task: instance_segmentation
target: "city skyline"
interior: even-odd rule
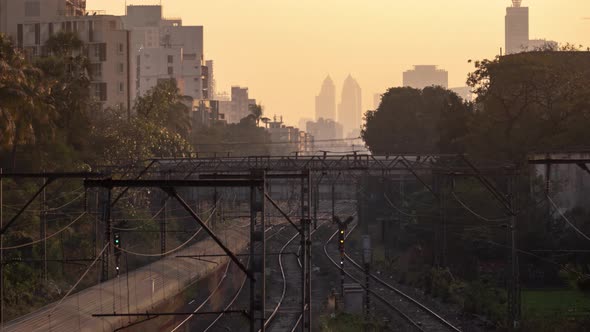
[[[373,93],[383,93],[387,88],[402,85],[402,72],[415,65],[433,63],[449,71],[449,86],[463,86],[468,72],[474,68],[468,61],[495,57],[504,45],[504,16],[512,1],[458,0],[448,3],[430,1],[393,3],[389,1],[375,0],[363,5],[352,1],[294,1],[278,4],[268,0],[257,1],[240,8],[232,0],[200,3],[197,11],[191,2],[175,1],[162,1],[165,17],[182,16],[185,25],[204,25],[208,58],[216,61],[216,78],[219,91],[230,91],[232,85],[248,86],[270,114],[284,114],[286,123],[297,124],[300,117],[315,118],[314,99],[318,92],[318,85],[329,72],[334,82],[343,82],[348,72],[356,77],[363,88],[363,110],[372,108]],[[590,13],[590,2],[576,1],[523,0],[523,5],[530,8],[530,38],[545,38],[563,43],[590,45],[589,21],[581,19]],[[118,0],[89,0],[88,9],[103,9],[112,14],[124,14],[124,3]],[[128,1],[129,4],[153,4],[159,1]],[[340,33],[346,34],[347,38],[331,38]],[[412,37],[398,33],[412,30]]]

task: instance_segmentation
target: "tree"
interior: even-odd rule
[[[262,105],[258,104],[250,104],[249,106],[249,110],[251,114],[248,116],[250,116],[255,120],[256,124],[256,126],[259,126],[260,121],[263,115],[263,109]]]
[[[372,152],[384,154],[390,153],[417,152],[429,153],[434,152],[459,152],[463,149],[460,140],[466,133],[466,125],[469,114],[469,105],[464,103],[454,92],[438,87],[429,87],[422,90],[405,87],[407,88],[391,88],[383,95],[381,103],[378,109],[374,111],[368,111],[365,115],[366,122],[361,133],[365,142]]]
[[[178,134],[185,139],[188,139],[191,131],[190,113],[191,109],[187,104],[192,104],[192,99],[187,101],[180,93],[175,80],[160,80],[156,86],[148,91],[144,96],[138,97],[134,107],[136,112],[139,117],[168,129],[170,132]]]
[[[53,124],[52,119],[53,111],[47,100],[49,89],[43,82],[41,72],[26,61],[22,53],[14,48],[9,39],[0,33],[0,128],[4,134],[0,138],[1,146],[10,150],[12,167],[16,168],[18,146],[22,144],[33,143],[44,136],[51,135]]]
[[[87,139],[92,114],[98,111],[98,105],[92,101],[90,94],[90,63],[83,51],[84,44],[75,33],[59,32],[49,38],[45,45],[50,55],[36,59],[35,64],[42,72],[47,85],[51,87],[51,97],[49,101],[56,111],[56,125],[65,138],[68,144],[72,146],[74,150],[82,151],[90,144]]]
[[[131,165],[143,160],[152,158],[175,157],[189,157],[193,151],[189,143],[179,134],[162,127],[156,123],[140,116],[135,117],[130,120],[126,120],[126,113],[117,109],[107,109],[93,120],[93,131],[94,151],[101,163],[109,165]]]
[[[478,109],[470,123],[469,152],[475,155],[494,155],[496,159],[502,159],[522,162],[527,153],[536,150],[561,149],[584,146],[590,137],[586,129],[590,123],[590,60],[586,52],[569,52],[541,51],[515,54],[475,63],[476,69],[469,76],[468,83],[478,95],[477,101]]]

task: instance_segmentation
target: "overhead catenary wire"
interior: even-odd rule
[[[488,222],[494,222],[505,221],[510,219],[509,217],[497,218],[491,219],[493,218],[487,218],[479,214],[472,209],[466,204],[457,196],[455,192],[451,192],[451,193],[454,198],[462,207],[473,215],[482,220]]]
[[[54,233],[42,239],[40,239],[27,243],[13,246],[5,247],[0,248],[0,250],[8,250],[17,249],[25,247],[34,245],[35,244],[43,242],[63,232],[69,228],[87,214],[87,212],[84,212],[76,218],[70,223],[61,229]]]
[[[102,255],[107,248],[108,248],[110,243],[107,243],[100,252],[94,260],[88,267],[82,275],[78,280],[61,299],[55,306],[54,305],[48,315],[51,320],[51,316],[55,311],[63,302],[73,291],[80,283],[96,263]]]
[[[164,211],[165,207],[166,206],[162,206],[156,213],[156,214],[148,219],[143,218],[139,219],[122,219],[120,220],[127,221],[132,221],[130,220],[138,221],[142,221],[144,222],[140,225],[135,227],[127,228],[112,226],[113,230],[124,231],[134,231],[139,229],[146,225],[148,223],[154,220],[158,215]],[[183,217],[169,218],[169,220],[176,220],[189,219],[193,217],[188,216],[186,217]],[[212,206],[211,208],[206,211],[202,212],[204,213],[208,213],[216,207]],[[181,208],[176,209],[168,210],[168,212],[183,210],[185,210]],[[215,205],[219,203],[223,197],[217,201]]]
[[[146,254],[134,252],[123,248],[120,248],[121,251],[130,254],[137,256],[144,257],[160,257],[168,255],[177,251],[181,249],[187,245],[189,243],[201,232],[203,228],[199,228],[189,239],[177,247],[169,251],[164,253],[154,254]],[[217,209],[216,207],[205,221],[206,224],[212,217]]]
[[[585,238],[585,239],[590,241],[590,237],[583,232],[570,221],[567,217],[555,203],[548,194],[547,196],[546,194],[547,199],[558,213],[564,220],[567,224],[573,228],[578,234]]]
[[[393,203],[385,193],[384,192],[384,197],[390,206],[394,208],[396,210],[403,215],[410,217],[437,217],[439,216],[429,215],[421,215],[408,213],[404,211],[399,208],[394,204]]]
[[[284,145],[302,143],[300,142],[222,142],[218,143],[196,143],[195,146],[207,146],[234,145]],[[316,140],[309,142],[311,143],[334,142],[340,142],[353,141],[362,140],[361,136],[354,138],[330,139],[320,140]]]

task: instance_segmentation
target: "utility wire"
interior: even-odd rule
[[[590,241],[590,237],[584,233],[573,224],[558,207],[549,195],[545,195],[554,208],[561,216],[566,222],[568,224],[580,235],[585,238],[585,239]]]
[[[120,248],[121,251],[134,255],[142,257],[161,257],[175,252],[181,249],[185,246],[197,236],[202,230],[202,228],[199,228],[188,240],[176,248],[169,251],[165,253],[155,254],[144,254],[130,251],[123,248]],[[214,214],[217,209],[216,207],[213,212],[210,215],[205,221],[206,224],[211,218]]]
[[[387,195],[387,194],[384,193],[384,197],[389,204],[389,205],[395,209],[400,213],[406,216],[411,217],[434,217],[436,216],[428,215],[424,215],[412,214],[405,212],[393,204],[392,202]]]
[[[478,218],[487,222],[496,222],[510,220],[507,217],[494,219],[488,218],[485,217],[477,213],[464,203],[455,193],[456,192],[451,192],[455,200],[466,210]]]
[[[107,243],[96,257],[95,259],[86,270],[83,274],[78,280],[70,289],[65,295],[51,310],[49,314],[49,318],[51,318],[51,316],[55,311],[62,303],[72,292],[75,289],[88,273],[91,269],[96,263],[108,247],[110,243]]]
[[[63,228],[56,232],[42,239],[41,239],[27,243],[14,246],[0,248],[0,250],[8,250],[21,248],[33,245],[47,240],[65,231],[84,216],[88,213],[84,212],[76,218],[69,224]]]
[[[277,145],[294,144],[298,144],[302,142],[221,142],[219,143],[196,143],[195,146],[209,146],[230,145]],[[361,140],[361,137],[357,137],[355,138],[333,139],[320,140],[316,140],[308,143],[311,144],[325,142],[339,142],[352,141]]]

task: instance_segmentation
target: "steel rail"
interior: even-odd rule
[[[380,278],[375,275],[370,273],[369,276],[383,286],[394,292],[406,300],[420,308],[424,312],[425,312],[437,320],[452,331],[461,332],[461,330],[432,310],[409,295],[405,293],[399,289],[391,285],[384,281]],[[345,254],[345,258],[350,262],[358,269],[363,272],[365,271],[360,264],[359,264],[346,253]],[[358,224],[357,222],[346,235],[345,238],[347,239]]]
[[[223,311],[226,311],[236,302],[240,295],[248,278],[245,276],[240,287],[237,291],[235,295],[227,305],[224,309]],[[209,324],[203,331],[203,332],[207,332],[208,331],[224,316],[223,312],[216,317],[214,321]],[[268,237],[267,240],[269,240],[275,236],[281,233],[285,228],[286,227],[281,227],[278,231]],[[266,231],[270,230],[274,228],[275,227],[271,226]],[[248,263],[245,265],[249,265],[250,257],[248,257]]]
[[[352,280],[360,285],[365,290],[370,293],[383,303],[394,311],[402,318],[419,331],[426,332],[421,326],[421,325],[406,314],[396,306],[380,295],[374,291],[365,287],[362,282],[353,277],[348,271],[344,271],[345,275],[346,275]],[[338,230],[332,234],[332,236],[324,243],[324,252],[327,258],[339,269],[339,264],[328,254],[327,247],[331,240],[338,234]]]
[[[283,291],[280,300],[265,324],[265,328],[270,324],[278,312],[286,294],[286,288],[287,284],[286,277],[283,264],[282,263],[282,258],[284,250],[293,240],[300,236],[300,234],[295,234],[283,247],[279,256],[279,265],[281,269],[281,273],[283,277]],[[292,332],[296,330],[301,320],[302,316],[300,313],[291,331]],[[318,226],[318,228],[312,231],[311,234],[315,233],[318,230],[329,221],[325,221]],[[297,256],[297,261],[300,269],[302,267],[301,260]],[[301,249],[301,245],[299,245],[298,252],[298,256]],[[347,208],[343,208],[337,211],[340,212]],[[326,213],[321,216],[328,215],[330,213]]]

